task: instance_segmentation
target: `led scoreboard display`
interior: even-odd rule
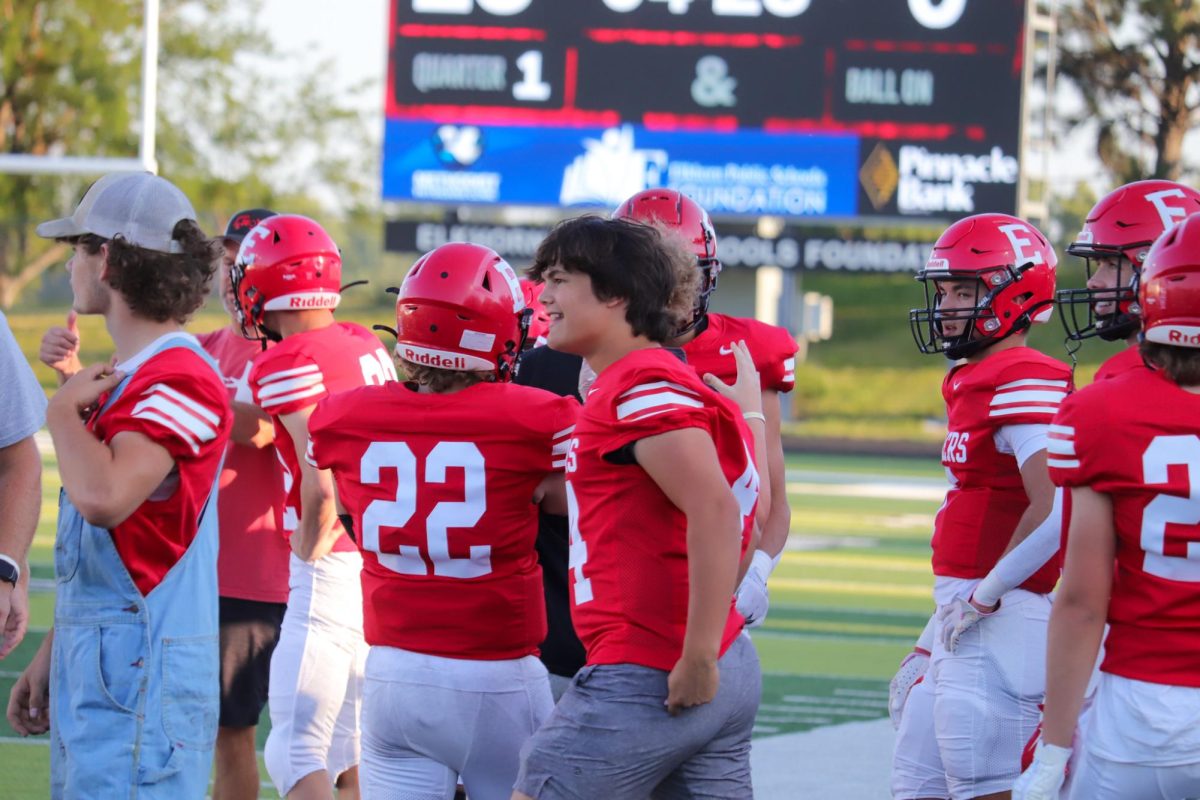
[[[716,215],[952,217],[983,210],[1015,210],[1025,0],[392,0],[382,189],[386,200],[610,207],[644,187],[667,186],[685,191]]]

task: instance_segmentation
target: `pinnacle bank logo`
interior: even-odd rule
[[[968,214],[976,212],[975,192],[977,186],[991,184],[1016,186],[1020,168],[1017,158],[1005,154],[999,146],[992,147],[987,154],[968,154],[936,152],[919,145],[903,145],[898,148],[898,178],[896,188],[897,210],[902,214],[957,213]]]
[[[402,346],[400,354],[401,358],[407,361],[425,366],[450,370],[468,370],[470,367],[466,358],[458,355],[450,356],[435,352],[419,350],[408,346]]]

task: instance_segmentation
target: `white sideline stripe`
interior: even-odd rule
[[[997,392],[990,401],[989,406],[1008,405],[1018,403],[1033,403],[1040,402],[1059,403],[1066,396],[1066,392],[1060,391],[1041,391],[1029,390],[1022,391]]]
[[[688,388],[670,381],[658,381],[636,386],[622,393],[619,397],[626,397],[641,392],[662,389],[668,389],[680,391],[690,395],[694,397],[698,397],[697,393]]]
[[[864,697],[888,700],[890,695],[889,691],[884,690],[855,689],[839,687],[834,687],[834,696],[843,696]]]
[[[790,481],[785,485],[788,493],[834,497],[851,497],[910,500],[924,500],[939,502],[943,500],[949,487],[929,487],[898,484],[865,483],[831,484]]]
[[[1049,438],[1047,440],[1047,453],[1055,455],[1061,455],[1072,456],[1076,455],[1074,444],[1073,440],[1068,440]]]
[[[316,364],[311,364],[298,367],[279,371],[262,377],[258,380],[259,386],[295,376],[315,372],[319,372],[321,368]]]
[[[787,704],[812,705],[831,705],[849,707],[886,709],[888,703],[882,699],[839,698],[826,696],[802,695],[784,695],[781,699]]]
[[[274,383],[259,390],[259,398],[263,400],[280,395],[322,384],[324,375],[318,372],[316,373]]]
[[[695,397],[671,391],[664,391],[651,394],[643,395],[619,404],[616,409],[617,419],[624,419],[633,414],[650,409],[665,406],[678,405],[697,408],[703,408],[703,402]]]
[[[314,396],[326,392],[323,383],[303,391],[293,393],[289,395],[272,398],[268,400],[262,400],[260,394],[260,405],[263,409]]]
[[[1059,459],[1047,458],[1047,466],[1062,469],[1078,468],[1081,462],[1077,459]]]
[[[1057,412],[1057,406],[1023,406],[1021,407],[1015,407],[999,409],[995,409],[989,412],[989,417],[994,417],[1026,413],[1053,415]]]
[[[1036,379],[1023,379],[1004,384],[996,387],[996,391],[1002,391],[1022,387],[1034,386],[1066,389],[1068,386],[1068,382],[1064,380]]]

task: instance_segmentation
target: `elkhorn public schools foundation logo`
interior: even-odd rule
[[[484,142],[481,129],[476,126],[447,125],[438,126],[432,137],[432,145],[439,161],[445,166],[453,168],[464,168],[472,166],[482,155]]]

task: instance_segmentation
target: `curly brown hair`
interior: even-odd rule
[[[159,322],[173,321],[184,324],[205,301],[222,256],[222,249],[217,241],[206,236],[193,220],[180,220],[173,229],[173,238],[182,249],[181,253],[163,253],[138,247],[119,237],[108,241],[107,284],[122,294],[132,311],[139,316]]]
[[[494,382],[496,379],[494,374],[480,371],[447,370],[414,363],[397,356],[395,360],[406,381],[426,386],[434,393],[440,394],[464,389],[479,383]]]

